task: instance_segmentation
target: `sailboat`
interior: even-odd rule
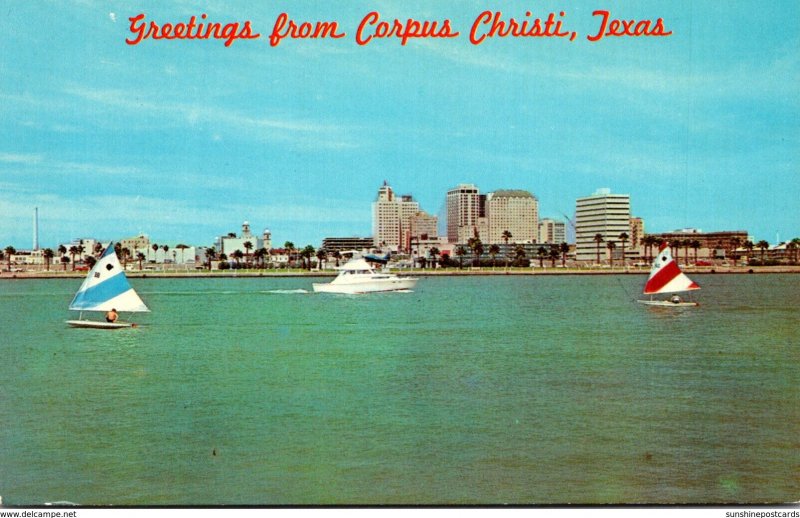
[[[677,307],[698,306],[698,302],[682,300],[678,295],[674,295],[668,299],[655,299],[651,296],[657,294],[681,293],[700,289],[699,285],[694,282],[680,270],[677,263],[673,258],[667,242],[662,242],[652,265],[649,277],[644,287],[643,293],[652,297],[648,300],[637,300],[646,305]]]
[[[66,320],[68,324],[73,327],[111,329],[134,327],[135,324],[118,320],[113,322],[88,320],[83,319],[83,311],[94,311],[107,312],[111,310],[123,312],[148,312],[149,310],[129,282],[114,250],[113,243],[110,243],[88,274],[70,304],[68,309],[82,312],[77,320]]]

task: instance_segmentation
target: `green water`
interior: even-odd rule
[[[644,276],[473,277],[423,278],[413,293],[342,296],[310,293],[312,278],[202,279],[131,279],[153,313],[130,318],[142,325],[134,330],[104,331],[68,328],[66,307],[81,280],[21,280],[0,282],[0,424],[0,497],[10,506],[69,500],[83,505],[336,504],[491,504],[785,502],[800,498],[800,311],[800,276],[782,275],[698,275],[700,308],[649,308],[632,302]]]

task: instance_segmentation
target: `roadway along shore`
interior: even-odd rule
[[[558,267],[508,268],[466,268],[460,269],[456,268],[436,269],[402,269],[393,271],[402,276],[481,276],[504,275],[645,275],[649,273],[649,268],[562,268]],[[334,277],[338,272],[331,270],[241,270],[151,270],[147,271],[133,270],[125,271],[128,278],[231,278],[254,277]],[[734,267],[728,266],[692,267],[683,269],[688,274],[775,274],[800,273],[800,265],[786,265],[761,267],[755,266]],[[72,271],[35,271],[0,272],[0,279],[35,279],[86,278],[86,272]]]

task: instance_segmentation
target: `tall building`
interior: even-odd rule
[[[387,247],[408,250],[411,236],[410,229],[410,218],[419,212],[419,204],[413,200],[412,196],[408,195],[397,197],[390,186],[385,182],[379,190],[377,198],[373,205],[373,242],[375,247]]]
[[[576,237],[576,260],[581,261],[596,261],[598,245],[594,237],[599,234],[603,240],[600,244],[600,256],[601,262],[607,255],[606,244],[610,241],[618,243],[620,234],[624,232],[630,234],[630,196],[626,194],[612,194],[609,189],[599,189],[590,196],[577,199],[575,227]]]
[[[545,218],[540,220],[539,225],[539,242],[543,243],[558,244],[565,243],[567,239],[566,236],[566,224],[562,221],[555,220],[550,218]]]
[[[410,227],[409,231],[411,240],[425,240],[436,239],[438,236],[438,217],[430,215],[424,211],[420,211],[409,218]]]
[[[482,241],[492,244],[504,242],[503,234],[507,231],[511,233],[513,242],[538,242],[538,200],[530,192],[522,190],[498,190],[487,195],[485,212],[488,223],[488,235],[481,237]]]
[[[631,250],[635,250],[639,248],[645,235],[644,228],[644,222],[642,218],[638,217],[632,217],[630,220],[629,245]]]
[[[34,209],[33,222],[33,246],[32,251],[39,251],[39,245],[38,222],[38,207]]]
[[[453,243],[464,242],[473,235],[478,219],[485,216],[485,196],[480,194],[478,188],[472,184],[461,184],[447,192],[446,201],[447,233],[448,242]]]

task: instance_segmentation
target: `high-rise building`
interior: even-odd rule
[[[590,196],[577,199],[575,227],[576,237],[576,260],[581,261],[596,261],[598,246],[595,236],[599,235],[603,241],[599,244],[601,262],[607,255],[607,243],[611,241],[618,243],[620,233],[630,233],[630,196],[626,194],[612,194],[610,189],[599,189]]]
[[[480,238],[487,243],[500,243],[504,242],[503,234],[507,231],[511,233],[511,240],[518,243],[529,242],[536,242],[538,238],[538,200],[530,192],[522,190],[498,190],[487,195],[486,202],[486,216],[488,223],[488,235]]]
[[[480,194],[478,188],[472,184],[459,184],[458,186],[448,191],[446,201],[447,233],[448,242],[453,243],[465,242],[468,238],[473,236],[478,219],[485,216],[485,196]]]
[[[387,247],[408,250],[411,235],[410,230],[410,218],[419,212],[419,204],[413,200],[412,196],[408,195],[397,197],[390,186],[385,182],[379,190],[377,198],[373,205],[373,242],[375,247]]]
[[[539,225],[539,242],[544,243],[557,244],[566,243],[566,224],[562,221],[555,220],[550,218],[545,218],[540,220]]]
[[[644,226],[644,222],[642,218],[638,217],[632,217],[630,220],[629,245],[631,250],[635,250],[639,248],[645,235]]]
[[[409,231],[411,240],[428,240],[437,238],[438,234],[438,217],[430,215],[424,211],[420,211],[409,218],[410,227]]]

